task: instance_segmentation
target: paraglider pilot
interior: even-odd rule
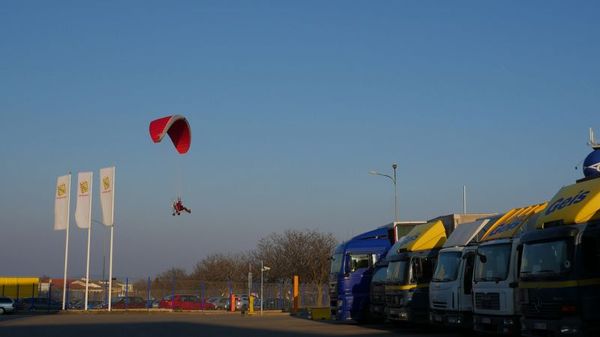
[[[172,215],[175,216],[176,214],[179,215],[184,211],[188,213],[191,213],[191,209],[185,207],[182,202],[180,197],[179,196],[175,202],[173,202],[172,208],[173,206],[173,211]]]

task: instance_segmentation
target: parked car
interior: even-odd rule
[[[88,300],[88,309],[99,309],[106,308],[107,306],[103,301],[99,300]],[[80,299],[75,299],[77,300],[73,300],[68,304],[68,308],[70,309],[83,310],[84,308],[84,300]]]
[[[236,296],[236,310],[242,310],[242,308],[246,308],[246,311],[249,306],[249,298],[247,294],[242,294],[244,295]],[[260,307],[260,298],[256,297],[254,297],[253,305],[255,309],[259,309]]]
[[[229,310],[230,306],[230,299],[225,297],[221,298],[213,305],[215,305],[215,309],[224,310]]]
[[[240,309],[245,308],[247,309],[249,305],[249,301],[247,293],[242,295],[236,296],[236,310],[242,310]]]
[[[89,300],[88,303],[88,309],[100,309],[104,307],[105,306],[104,301],[98,300]]]
[[[223,297],[220,296],[214,296],[210,297],[205,301],[212,304],[216,307],[216,303]]]
[[[126,297],[121,297],[112,303],[111,308],[114,309],[142,309],[147,308],[147,301],[141,297],[135,296],[130,296]]]
[[[10,298],[6,297],[0,297],[0,315],[2,315],[6,313],[11,313],[15,311],[16,310],[15,306],[15,302]]]
[[[67,305],[68,309],[73,309],[82,310],[83,308],[83,300],[76,299],[72,299]]]
[[[266,298],[265,301],[263,308],[266,309],[271,309],[286,310],[290,308],[291,306],[291,302],[289,299],[277,298]]]
[[[175,294],[177,295],[164,297],[159,304],[159,308],[167,309],[182,310],[215,310],[215,305],[206,301],[202,301],[197,295]]]
[[[46,297],[36,297],[34,298],[24,298],[17,300],[15,304],[17,311],[57,311],[62,309],[62,305],[60,302],[50,299]]]

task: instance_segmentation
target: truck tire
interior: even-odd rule
[[[367,308],[363,310],[361,314],[361,318],[357,320],[356,320],[359,325],[362,325],[372,323],[373,320],[370,312],[369,308]]]

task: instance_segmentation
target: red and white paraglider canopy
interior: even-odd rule
[[[178,152],[181,154],[187,153],[191,145],[191,130],[188,122],[185,117],[178,115],[173,115],[154,120],[150,123],[149,128],[150,136],[155,143],[161,142],[166,133],[168,134]]]

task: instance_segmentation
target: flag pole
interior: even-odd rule
[[[110,244],[109,271],[109,288],[108,293],[109,291],[108,300],[108,311],[111,311],[112,295],[112,282],[113,260],[113,244],[114,228],[114,224],[113,224],[110,229]]]
[[[88,218],[89,219],[87,248],[87,255],[86,276],[85,293],[84,310],[87,311],[88,309],[88,300],[89,278],[90,253],[91,232],[92,226],[91,215],[91,211],[93,183],[93,173],[90,173],[90,189],[89,193],[90,203]]]
[[[115,186],[116,186],[115,182],[115,178],[116,174],[114,168],[113,169],[112,193],[113,197],[111,201],[112,202],[111,213],[111,218],[110,218],[112,222],[110,228],[110,251],[109,256],[110,254],[109,261],[109,294],[108,307],[108,311],[111,311],[112,295],[112,288],[113,254],[113,248],[114,226],[114,202]]]
[[[66,229],[65,248],[64,271],[63,284],[63,288],[62,311],[66,310],[66,306],[67,284],[67,276],[68,258],[69,236],[69,229],[70,207],[70,201],[71,179],[71,172],[69,172],[69,190],[67,194],[67,218]]]

